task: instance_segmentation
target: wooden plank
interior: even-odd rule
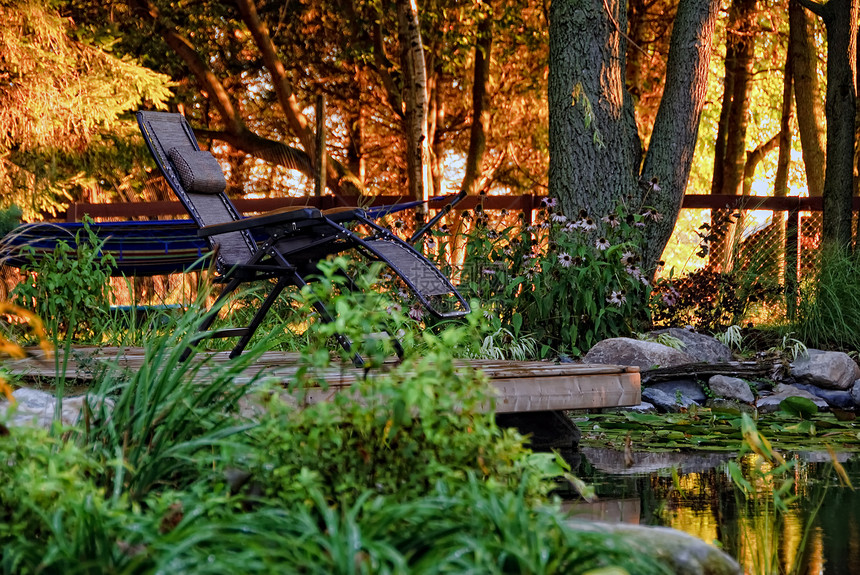
[[[590,409],[636,405],[641,402],[641,382],[639,369],[635,367],[611,365],[565,364],[487,360],[458,360],[463,370],[474,369],[482,371],[487,377],[495,395],[495,410],[500,413],[559,410]],[[146,357],[143,348],[77,348],[69,359],[65,378],[83,383],[93,380],[98,364],[114,364],[133,371],[140,369]],[[242,384],[261,379],[273,379],[286,386],[295,380],[299,357],[297,353],[266,352],[235,379]],[[365,372],[350,365],[335,365],[315,373],[316,377],[326,383],[326,389],[316,387],[308,389],[301,403],[308,404],[331,399],[335,394],[347,392],[352,385],[365,376]],[[55,361],[46,358],[38,347],[28,350],[32,357],[21,360],[8,360],[3,362],[4,369],[11,374],[32,378],[55,378]],[[198,360],[206,362],[198,375],[205,378],[208,372],[220,370],[229,359],[229,351],[198,354]],[[392,360],[380,373],[395,366]]]

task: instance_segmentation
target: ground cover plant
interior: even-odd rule
[[[3,573],[274,573],[437,573],[441,572],[586,573],[610,567],[619,573],[664,573],[667,569],[647,557],[632,555],[621,539],[601,533],[572,531],[547,493],[552,486],[547,479],[566,473],[563,463],[550,454],[530,453],[517,433],[496,427],[480,375],[455,369],[453,350],[480,342],[480,313],[465,324],[414,335],[416,352],[388,372],[373,370],[355,386],[357,396],[343,394],[334,402],[295,408],[305,382],[318,381],[319,370],[329,368],[330,358],[316,347],[336,326],[311,322],[307,348],[300,355],[304,363],[292,390],[274,387],[262,380],[239,379],[244,366],[268,347],[262,340],[218,372],[207,369],[206,355],[196,354],[186,363],[178,357],[193,340],[197,320],[191,313],[147,346],[142,370],[129,374],[118,365],[107,368],[89,392],[89,406],[76,426],[45,430],[0,426],[0,546],[4,551],[0,564]],[[362,325],[363,306],[339,303],[341,295],[327,302],[346,315],[344,325]],[[309,286],[302,295],[306,303],[325,295],[322,281],[314,292]],[[240,413],[250,402],[253,417]]]

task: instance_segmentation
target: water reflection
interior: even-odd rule
[[[779,487],[779,482],[757,481],[753,498],[746,501],[733,482],[724,463],[737,456],[723,453],[634,453],[632,461],[617,451],[583,448],[577,474],[595,486],[599,500],[591,505],[571,501],[568,506],[577,515],[603,520],[669,526],[720,546],[744,566],[747,573],[788,573],[795,567],[798,574],[860,575],[860,492],[841,487],[826,453],[801,453],[790,455],[796,462],[794,484],[784,497],[796,496],[778,522],[775,518],[772,490]],[[855,487],[860,487],[860,454],[840,454],[839,458]],[[741,467],[750,472],[756,463],[753,456],[746,456]]]

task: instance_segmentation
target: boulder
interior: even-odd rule
[[[790,373],[798,382],[811,384],[823,388],[829,389],[848,390],[856,380],[860,378],[860,368],[854,360],[844,352],[826,351],[810,349],[806,355],[799,356],[792,364]]]
[[[31,425],[49,429],[56,418],[57,401],[55,396],[46,392],[29,388],[19,388],[12,393],[16,401],[14,405],[6,401],[0,402],[0,417],[8,417],[5,423],[10,426],[16,426]],[[83,396],[64,397],[62,401],[62,408],[58,419],[65,425],[73,425],[78,421],[85,402],[89,401],[91,406],[95,407],[98,403],[98,399],[82,395]],[[110,399],[105,399],[104,401],[108,409],[112,409],[114,402]]]
[[[756,403],[756,408],[761,412],[773,412],[779,410],[779,406],[782,401],[788,397],[797,396],[804,397],[813,401],[820,410],[824,410],[828,409],[828,405],[826,401],[816,396],[793,385],[780,384],[775,387],[775,393],[771,395],[760,397]]]
[[[604,409],[602,413],[634,412],[632,413],[656,413],[656,407],[651,403],[643,401],[642,403],[634,406],[629,406],[609,408]]]
[[[713,375],[708,382],[709,387],[716,397],[738,400],[738,401],[751,404],[755,401],[755,397],[749,385],[745,380],[735,377],[731,377],[723,375]]]
[[[682,409],[688,409],[693,406],[698,406],[699,404],[683,394],[677,395],[671,395],[658,389],[652,388],[647,388],[642,391],[642,399],[654,405],[660,412],[678,412]]]
[[[623,538],[624,544],[634,553],[652,556],[665,565],[676,575],[742,575],[743,571],[738,563],[726,553],[700,539],[681,531],[666,527],[657,527],[624,523],[617,524],[571,520],[567,523],[573,529],[602,532]]]
[[[691,330],[678,328],[668,328],[649,332],[654,335],[667,334],[681,341],[684,345],[683,351],[688,354],[694,357],[696,361],[712,363],[724,363],[732,360],[733,356],[730,348],[715,338],[711,336],[699,333]]]
[[[658,343],[630,338],[611,338],[602,341],[593,346],[583,358],[584,363],[591,364],[636,366],[643,370],[651,369],[655,367],[673,367],[696,362],[696,358],[686,353]]]
[[[651,384],[647,387],[653,389],[658,389],[674,397],[678,390],[685,396],[699,403],[705,402],[707,398],[702,385],[694,380],[686,379],[679,379]]]
[[[824,389],[813,385],[798,383],[794,387],[808,392],[826,401],[831,407],[835,407],[841,409],[852,409],[857,405],[855,400],[852,395],[851,391],[841,390]]]
[[[856,407],[860,407],[860,380],[856,380],[853,385],[850,391],[851,395]]]

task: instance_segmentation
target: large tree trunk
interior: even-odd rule
[[[797,0],[789,0],[790,44],[794,90],[800,139],[809,195],[814,196],[823,196],[825,167],[825,146],[824,137],[825,129],[824,112],[820,96],[820,89],[818,79],[816,50],[812,40],[811,22],[805,10]]]
[[[824,188],[823,239],[826,243],[842,247],[849,246],[851,238],[851,206],[853,187],[854,123],[856,97],[856,49],[858,14],[858,0],[830,0],[823,5],[810,0],[801,0],[801,4],[822,18],[827,29],[827,85],[825,109],[827,121],[826,164]]]
[[[426,66],[415,0],[397,0],[398,28],[398,36],[403,76],[403,100],[405,104],[405,118],[404,122],[407,144],[407,156],[408,186],[410,196],[418,200],[426,200],[428,177],[427,161],[428,157],[427,118],[428,111]]]
[[[688,181],[696,143],[700,118],[705,99],[713,36],[719,5],[719,0],[681,0],[675,20],[668,58],[666,84],[642,171],[641,182],[657,180],[661,189],[660,193],[644,198],[646,203],[653,206],[664,216],[662,221],[651,223],[646,227],[647,249],[643,256],[643,270],[653,270],[672,234],[679,212]]]
[[[548,98],[549,112],[549,193],[560,201],[564,213],[574,216],[583,208],[598,218],[614,210],[618,199],[636,195],[641,152],[631,100],[624,84],[625,71],[626,41],[622,32],[626,27],[626,7],[623,0],[558,0],[551,3],[550,18]]]
[[[713,35],[719,2],[715,0],[681,0],[674,24],[667,66],[666,83],[642,170],[639,170],[641,149],[632,110],[632,102],[623,84],[626,42],[621,32],[626,26],[626,8],[617,0],[556,0],[550,7],[550,65],[548,89],[550,162],[549,173],[550,194],[560,200],[564,213],[573,217],[583,208],[595,216],[602,216],[615,208],[617,202],[629,197],[631,206],[646,204],[656,208],[663,216],[662,221],[647,224],[643,268],[652,273],[674,229],[688,179],[705,95]],[[656,187],[639,183],[658,182]]]

